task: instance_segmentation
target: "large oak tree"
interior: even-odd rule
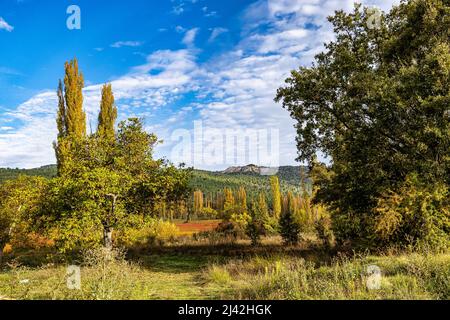
[[[319,188],[315,200],[325,203],[333,210],[334,228],[339,240],[357,240],[373,243],[389,243],[448,242],[450,230],[448,191],[450,180],[450,44],[449,40],[450,20],[450,2],[442,0],[412,0],[403,2],[382,17],[380,25],[373,24],[373,12],[357,4],[353,13],[347,14],[341,11],[329,18],[334,27],[336,38],[325,46],[325,51],[317,55],[313,65],[293,71],[285,86],[279,89],[276,97],[297,121],[297,142],[300,160],[307,160],[318,175],[315,180]],[[315,159],[320,151],[331,160],[325,172]]]

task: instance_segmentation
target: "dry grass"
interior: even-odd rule
[[[356,256],[352,258],[337,258],[329,265],[319,265],[301,258],[282,256],[258,257],[242,260],[235,260],[221,266],[216,265],[208,270],[211,281],[219,281],[221,285],[228,287],[233,294],[223,298],[246,299],[307,300],[311,299],[328,300],[355,299],[359,300],[372,299],[450,299],[450,253],[442,254],[421,254],[414,253],[396,256]],[[368,273],[366,268],[371,265],[377,265],[382,270],[381,287],[376,290],[367,288]],[[228,277],[219,275],[229,275]]]

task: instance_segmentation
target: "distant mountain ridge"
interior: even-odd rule
[[[267,167],[259,166],[252,164],[244,166],[236,166],[230,167],[223,171],[222,172],[226,174],[245,173],[243,174],[248,173],[264,175],[275,175],[279,171],[279,167]]]

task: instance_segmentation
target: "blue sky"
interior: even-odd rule
[[[55,89],[59,78],[63,76],[64,61],[77,57],[85,78],[85,109],[88,115],[89,126],[95,128],[102,83],[111,82],[116,97],[120,120],[133,116],[144,117],[147,130],[156,133],[164,142],[157,150],[157,155],[177,162],[182,161],[200,168],[214,170],[254,162],[261,165],[294,164],[296,156],[294,123],[287,112],[273,102],[276,90],[292,69],[311,63],[315,54],[322,50],[324,43],[334,38],[325,17],[338,9],[350,10],[354,1],[332,0],[229,0],[225,1],[191,0],[148,1],[142,0],[112,1],[100,0],[1,0],[0,5],[0,167],[34,167],[55,162],[51,143],[56,137],[55,113],[56,109]],[[217,138],[231,130],[239,135],[258,133],[258,151],[261,147],[261,132],[268,132],[270,151],[275,157],[266,157],[236,156],[240,149],[249,149],[250,139],[245,143],[237,139],[232,146]],[[70,5],[77,5],[81,11],[81,30],[69,30],[65,24],[70,15],[65,12]],[[201,150],[195,147],[194,125],[197,129],[200,123],[204,130]],[[378,6],[385,10],[398,0],[370,0],[363,3]]]

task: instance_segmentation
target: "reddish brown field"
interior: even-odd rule
[[[201,232],[206,231],[210,231],[216,228],[221,221],[219,220],[200,220],[198,221],[192,221],[188,223],[184,223],[182,222],[176,223],[177,228],[178,226],[179,231],[179,235],[190,235]]]

